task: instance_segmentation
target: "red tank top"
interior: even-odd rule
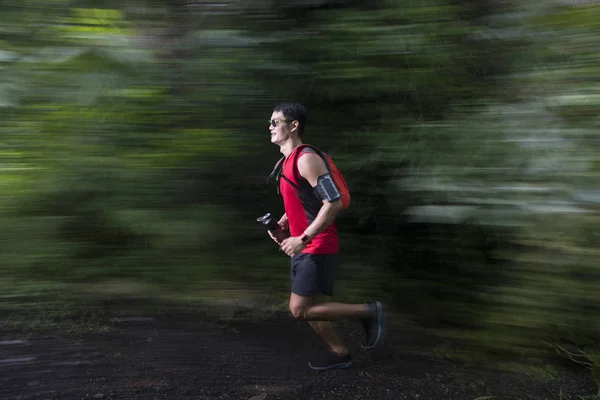
[[[323,205],[322,201],[314,195],[314,190],[308,181],[300,176],[297,166],[297,160],[301,154],[297,154],[299,146],[283,161],[283,166],[282,175],[279,181],[280,191],[283,199],[285,212],[288,218],[290,233],[293,236],[300,236],[314,220]],[[339,239],[336,225],[332,222],[326,229],[313,238],[311,243],[304,248],[303,253],[320,254],[333,254],[339,252]],[[301,153],[313,151],[309,149],[303,149]]]

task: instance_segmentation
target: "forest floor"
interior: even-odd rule
[[[208,400],[217,399],[289,400],[334,399],[454,399],[512,399],[592,399],[596,389],[589,371],[564,363],[552,366],[554,374],[528,374],[477,367],[440,355],[440,341],[399,315],[390,315],[386,338],[377,348],[368,351],[363,348],[364,334],[359,324],[352,321],[335,323],[351,350],[354,365],[344,370],[314,371],[307,366],[308,359],[322,344],[306,322],[296,321],[286,312],[247,308],[224,317],[221,312],[159,310],[156,314],[148,310],[114,314],[107,313],[95,319],[93,324],[81,329],[66,329],[60,324],[34,329],[27,329],[4,323],[0,328],[0,400],[123,399],[127,400],[180,399]]]

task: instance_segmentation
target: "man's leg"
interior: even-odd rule
[[[322,302],[324,303],[314,304],[305,309],[304,314],[304,318],[310,321],[329,321],[353,318],[363,318],[370,315],[370,308],[366,303],[362,304],[352,304],[336,302]]]
[[[381,337],[382,325],[382,311],[380,302],[374,302],[359,304],[351,304],[336,302],[316,303],[317,293],[323,293],[329,296],[333,295],[333,290],[338,259],[338,254],[328,255],[298,254],[291,259],[291,267],[292,293],[290,297],[290,310],[294,318],[307,320],[318,334],[330,347],[336,354],[343,354],[348,350],[336,334],[330,321],[356,318],[361,322],[365,330],[367,338],[367,348],[372,348],[378,343]]]
[[[344,355],[348,354],[348,348],[342,341],[333,328],[333,324],[329,321],[307,320],[315,332],[325,341],[332,351],[339,355]],[[300,296],[296,294],[292,293],[290,297],[290,310],[295,319],[307,319],[303,317],[306,309],[310,309],[316,307],[315,302],[315,297]]]
[[[335,330],[331,321],[308,321],[311,326],[316,333],[325,341],[332,351],[339,355],[347,355],[349,351],[346,345],[342,341],[337,334]]]
[[[338,264],[338,254],[319,255],[309,254],[301,254],[293,257],[291,266],[292,294],[290,298],[290,310],[295,318],[313,321],[330,321],[343,319],[367,317],[371,311],[368,304],[351,304],[335,302],[316,303],[315,298],[318,293],[322,293],[332,296],[336,271]]]
[[[308,321],[313,329],[327,344],[331,350],[330,352],[318,353],[308,362],[309,367],[316,370],[324,370],[332,368],[346,368],[352,366],[352,361],[348,349],[336,333],[334,329],[331,321]],[[315,303],[315,296],[302,296],[292,293],[290,297],[290,310],[293,316],[298,319],[302,319],[303,310]]]

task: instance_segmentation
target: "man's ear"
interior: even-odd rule
[[[292,120],[292,124],[293,126],[292,131],[297,130],[299,126],[299,122],[295,120],[293,122]]]

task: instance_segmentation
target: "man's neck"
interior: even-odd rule
[[[286,158],[291,154],[294,149],[303,143],[301,139],[294,137],[296,138],[291,138],[280,146],[280,151]]]

